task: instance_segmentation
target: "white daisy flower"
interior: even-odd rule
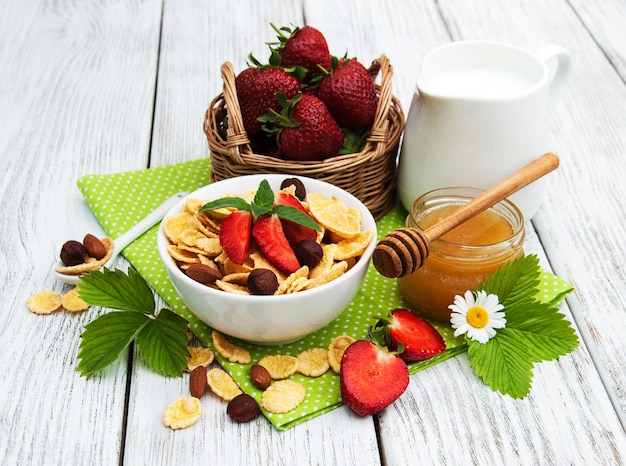
[[[484,344],[491,338],[496,335],[496,329],[504,328],[506,324],[506,320],[503,305],[499,303],[498,296],[494,294],[488,294],[484,291],[479,291],[475,294],[468,290],[463,297],[459,295],[455,296],[454,304],[448,306],[451,311],[451,325],[454,330],[455,328],[454,337],[465,334],[469,338]]]

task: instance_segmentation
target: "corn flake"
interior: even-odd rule
[[[342,358],[345,351],[350,345],[356,341],[354,338],[348,335],[339,335],[332,340],[329,346],[328,355],[329,364],[335,373],[340,373],[341,363]]]
[[[50,314],[62,308],[62,295],[59,293],[47,291],[43,291],[33,295],[27,299],[27,306],[30,311],[36,314],[43,315]]]
[[[180,429],[188,427],[196,423],[200,419],[201,413],[201,405],[200,400],[194,397],[189,396],[180,398],[169,405],[166,409],[163,415],[163,423],[164,425],[173,429]]]
[[[335,197],[330,198],[318,193],[308,193],[307,198],[308,206],[311,213],[318,223],[322,224],[325,228],[337,234],[343,238],[350,238],[361,232],[361,221],[360,216],[355,216],[353,212],[341,201]]]
[[[351,238],[342,240],[337,243],[334,259],[339,261],[358,257],[362,255],[372,240],[374,235],[373,230],[363,230],[355,236]]]
[[[262,406],[269,412],[277,414],[285,413],[291,411],[300,405],[306,397],[306,388],[301,384],[291,379],[276,381],[266,389],[262,395]]]
[[[207,372],[207,383],[213,393],[225,401],[230,401],[237,396],[243,393],[233,378],[226,372],[222,369],[218,368],[214,368]]]
[[[187,371],[192,372],[196,368],[201,366],[206,367],[212,363],[214,359],[214,355],[213,351],[209,348],[202,347],[188,346],[189,355],[186,356],[187,360]]]
[[[285,379],[294,374],[298,370],[299,362],[295,356],[275,354],[262,357],[258,362],[258,364],[266,368],[273,380]]]
[[[231,362],[246,364],[252,360],[249,352],[243,348],[233,344],[226,340],[222,334],[214,330],[212,333],[213,344],[216,351],[223,357]]]
[[[318,377],[327,372],[330,367],[328,359],[328,351],[323,348],[311,348],[297,355],[298,363],[298,372],[310,377]]]
[[[75,287],[69,291],[62,296],[62,307],[69,312],[81,312],[86,311],[91,306],[86,302],[79,296],[78,289]]]

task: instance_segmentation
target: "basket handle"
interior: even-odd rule
[[[235,83],[235,75],[233,67],[231,63],[227,61],[221,67],[221,74],[223,81],[223,94],[229,118],[228,122],[226,146],[230,157],[238,164],[245,164],[241,156],[241,150],[245,153],[251,153],[250,141],[244,128],[243,121],[237,95]]]
[[[367,144],[373,146],[374,154],[374,158],[380,155],[386,151],[386,144],[389,127],[388,114],[390,105],[392,98],[392,82],[393,68],[387,56],[383,53],[380,57],[372,62],[371,68],[377,67],[380,68],[381,80],[379,88],[379,98],[373,124],[369,135],[367,139]]]

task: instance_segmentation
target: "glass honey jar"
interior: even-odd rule
[[[411,274],[398,279],[398,284],[403,295],[418,313],[441,322],[449,323],[450,313],[448,306],[454,302],[455,295],[463,295],[466,290],[473,290],[481,282],[503,265],[523,255],[523,244],[525,237],[524,219],[520,210],[510,201],[504,200],[453,229],[430,243],[429,254],[422,267]],[[406,226],[423,230],[434,224],[482,192],[476,188],[455,187],[438,189],[427,193],[418,198],[413,204],[406,221]]]

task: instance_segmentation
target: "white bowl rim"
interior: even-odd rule
[[[197,291],[222,298],[227,297],[234,298],[244,303],[255,303],[266,301],[279,300],[282,304],[292,300],[300,300],[303,296],[312,297],[328,290],[329,286],[339,286],[363,269],[368,267],[376,242],[377,231],[376,222],[371,213],[364,204],[353,195],[345,190],[330,183],[305,176],[282,174],[257,174],[253,175],[245,175],[211,183],[195,190],[176,203],[163,218],[166,219],[181,212],[184,204],[188,198],[200,198],[199,194],[220,183],[226,184],[251,183],[257,180],[256,187],[263,179],[267,179],[270,184],[289,178],[300,178],[307,187],[307,192],[316,192],[307,186],[318,184],[340,193],[343,202],[350,207],[358,206],[362,215],[361,224],[372,223],[372,228],[365,227],[374,231],[374,236],[363,254],[352,268],[345,273],[329,282],[314,288],[293,293],[280,295],[247,295],[230,293],[204,285],[188,277],[176,264],[167,251],[167,247],[170,243],[163,231],[164,221],[159,225],[157,240],[157,246],[165,267]]]

